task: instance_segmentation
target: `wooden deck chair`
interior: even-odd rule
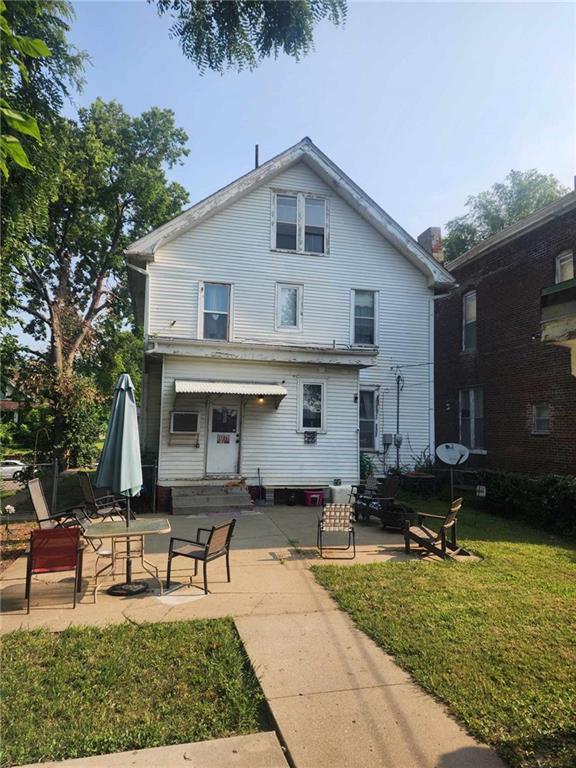
[[[356,555],[355,540],[355,532],[353,522],[354,514],[354,510],[352,506],[348,504],[328,504],[324,506],[322,517],[318,522],[317,531],[317,545],[321,557],[324,557],[323,533],[348,533],[348,543],[346,547],[329,547],[328,549],[335,551],[348,551],[352,547],[353,553],[351,559],[354,559]]]
[[[463,504],[463,499],[459,498],[452,502],[449,513],[445,516],[430,514],[418,514],[418,525],[410,525],[408,521],[404,530],[405,546],[405,553],[410,554],[410,542],[413,541],[421,548],[432,554],[436,554],[443,559],[457,555],[469,555],[470,553],[457,545],[456,527],[458,514]],[[437,519],[442,521],[440,528],[437,532],[425,526],[422,521],[429,518]],[[450,540],[446,537],[450,530]]]

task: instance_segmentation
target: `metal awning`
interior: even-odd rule
[[[176,395],[181,394],[224,394],[263,397],[267,396],[282,399],[287,395],[287,390],[285,386],[279,384],[261,383],[256,382],[250,383],[218,381],[202,381],[176,380],[174,383]]]

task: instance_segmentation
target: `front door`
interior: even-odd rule
[[[239,409],[234,407],[217,405],[211,405],[210,410],[207,455],[207,474],[236,474],[238,470],[239,443],[240,439],[238,426]]]

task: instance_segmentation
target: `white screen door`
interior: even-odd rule
[[[238,470],[239,441],[238,424],[238,408],[212,405],[210,409],[210,427],[208,437],[207,462],[207,474],[236,474]]]

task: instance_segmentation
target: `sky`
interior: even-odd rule
[[[134,2],[78,2],[69,39],[91,56],[84,89],[68,112],[99,97],[118,100],[130,114],[137,114],[153,106],[173,109],[177,125],[188,133],[190,153],[183,164],[168,173],[188,190],[192,204],[253,168],[255,143],[259,144],[261,163],[307,135],[414,237],[429,226],[442,224],[463,212],[467,196],[485,190],[513,169],[535,168],[553,174],[572,189],[576,170],[576,6],[571,3],[400,3],[349,2],[347,23],[339,28],[323,22],[315,32],[315,51],[298,62],[284,56],[266,61],[252,72],[201,75],[170,36],[170,20],[158,16],[153,4]]]

